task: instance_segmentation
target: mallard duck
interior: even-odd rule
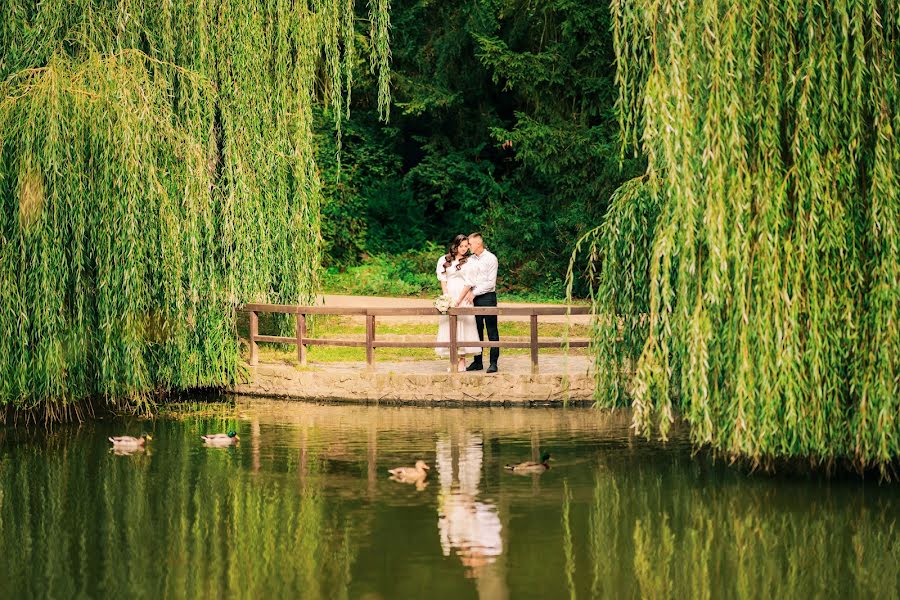
[[[227,433],[222,433],[206,435],[201,436],[201,437],[205,444],[213,446],[228,446],[236,444],[240,440],[235,431],[232,430]]]
[[[549,452],[544,452],[541,456],[540,462],[527,461],[512,465],[508,463],[505,467],[505,469],[518,473],[538,473],[546,471],[550,468],[548,462],[550,460],[551,456]]]
[[[423,460],[417,460],[414,467],[400,467],[388,470],[393,478],[410,482],[414,482],[418,480],[422,480],[427,476],[427,472],[430,468]]]
[[[152,435],[143,432],[140,437],[124,436],[108,437],[108,440],[112,443],[114,448],[132,448],[143,447],[147,441],[152,440]]]

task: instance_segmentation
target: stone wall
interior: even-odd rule
[[[315,400],[344,400],[360,402],[401,403],[450,403],[499,405],[508,404],[555,404],[572,403],[579,404],[591,402],[594,382],[586,372],[572,375],[548,374],[499,373],[488,375],[482,373],[425,373],[394,371],[332,370],[325,368],[300,369],[292,365],[275,363],[261,363],[254,367],[249,367],[249,381],[235,386],[233,390],[237,394],[301,398]]]

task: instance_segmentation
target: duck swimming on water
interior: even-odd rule
[[[507,464],[504,469],[519,473],[541,473],[549,469],[550,467],[548,463],[551,457],[550,452],[545,452],[541,454],[540,462],[527,461],[516,464]]]
[[[240,439],[236,432],[231,430],[226,433],[219,433],[200,436],[206,445],[221,447],[235,445]]]
[[[114,448],[132,449],[133,448],[143,447],[147,441],[152,440],[152,435],[143,432],[140,437],[126,436],[108,437],[108,439],[112,444]]]
[[[404,481],[413,482],[425,479],[430,468],[423,460],[417,460],[414,467],[397,467],[388,471],[393,478]]]

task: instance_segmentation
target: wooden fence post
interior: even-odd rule
[[[250,365],[253,366],[257,365],[258,361],[258,346],[255,338],[258,336],[258,315],[256,311],[250,311],[250,331],[249,335],[250,349]]]
[[[298,363],[302,367],[307,367],[307,349],[304,340],[307,336],[307,330],[306,315],[298,312],[296,326],[297,348]]]
[[[539,371],[538,364],[538,315],[533,313],[530,317],[530,329],[531,371],[533,375],[537,375]]]
[[[451,374],[458,372],[458,358],[457,335],[457,315],[452,313],[449,316],[449,323],[450,345],[449,349],[451,365],[450,370]]]
[[[375,316],[366,314],[366,356],[367,368],[370,370],[374,369],[374,349],[373,345],[375,334]]]

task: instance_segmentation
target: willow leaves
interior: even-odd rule
[[[38,3],[11,0],[0,5],[0,325],[0,404],[20,409],[40,408],[50,417],[64,416],[85,397],[101,397],[116,405],[144,406],[154,391],[228,385],[238,374],[235,308],[247,301],[298,303],[313,299],[321,260],[320,215],[321,192],[313,153],[312,116],[321,71],[331,76],[326,99],[339,108],[351,84],[353,2],[292,2],[288,0],[156,2],[77,0],[63,3]],[[376,4],[379,75],[387,79],[387,4]]]
[[[675,403],[690,422],[695,442],[759,462],[780,457],[802,457],[825,463],[846,458],[859,466],[886,465],[900,454],[900,192],[897,178],[900,171],[900,88],[900,27],[894,3],[877,0],[747,2],[612,0],[620,98],[618,106],[624,141],[649,157],[646,190],[658,202],[659,216],[647,252],[649,285],[640,291],[648,306],[649,330],[638,360],[633,392],[636,428],[648,435],[655,424],[664,435]],[[616,239],[602,244],[625,244],[632,229],[599,231]],[[601,396],[612,378],[601,374]],[[615,280],[599,278],[601,291]]]

